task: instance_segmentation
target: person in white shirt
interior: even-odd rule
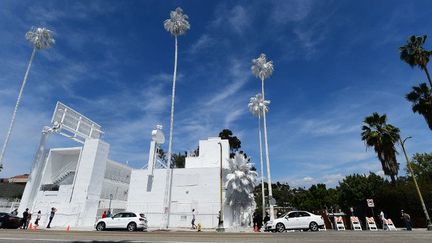
[[[192,225],[192,229],[196,229],[195,221],[196,219],[196,214],[195,209],[192,209],[192,219],[191,223]]]

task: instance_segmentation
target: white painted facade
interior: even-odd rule
[[[111,206],[114,212],[125,210],[146,213],[149,227],[160,227],[162,220],[166,169],[155,168],[156,143],[152,141],[147,169],[133,169],[126,165],[108,159],[109,155],[109,144],[99,139],[88,138],[81,147],[63,148],[53,148],[43,152],[39,151],[35,157],[41,157],[41,162],[34,167],[29,182],[26,186],[19,212],[21,213],[28,207],[33,214],[41,209],[43,216],[41,222],[42,226],[46,225],[51,207],[55,207],[58,211],[51,225],[55,227],[78,227],[92,226],[95,222],[110,205],[110,195],[112,195]],[[204,228],[214,228],[218,226],[218,213],[221,205],[220,190],[220,164],[222,159],[223,167],[227,169],[227,161],[229,157],[229,145],[228,140],[222,140],[217,137],[199,141],[200,152],[198,157],[186,157],[185,168],[173,169],[172,202],[171,206],[170,227],[190,227],[192,213],[192,209],[196,209],[196,224],[200,223]],[[225,226],[229,225],[231,213],[229,208],[225,205],[224,210]]]

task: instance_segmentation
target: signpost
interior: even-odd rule
[[[370,207],[372,212],[372,216],[374,219],[374,208],[373,210],[374,206],[374,202],[373,199],[366,199],[368,207]]]

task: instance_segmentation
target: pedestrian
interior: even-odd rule
[[[106,218],[107,216],[107,214],[105,210],[102,215],[102,218]]]
[[[386,230],[385,224],[386,226],[386,221],[385,216],[383,211],[381,209],[380,215],[379,213],[379,217],[381,221],[382,225],[382,229],[385,230]]]
[[[264,218],[264,227],[266,224],[270,219],[269,213],[267,211]]]
[[[52,207],[51,210],[49,218],[49,222],[46,228],[51,228],[50,226],[53,219],[57,210],[55,209],[57,208]]]
[[[27,220],[29,213],[28,214],[29,209],[27,207],[26,209],[23,213],[23,217],[21,223],[22,221],[22,229],[26,229],[27,227]]]
[[[29,213],[27,219],[26,223],[27,229],[29,225],[32,226],[30,225],[31,223],[31,221],[32,213]],[[29,228],[32,229],[31,227]]]
[[[36,219],[34,224],[36,225],[34,226],[39,226],[39,221],[41,218],[41,211],[39,210],[36,216]]]
[[[11,212],[12,215],[17,216],[18,214],[18,209],[17,208],[15,209]]]
[[[192,222],[191,220],[192,229],[196,229],[195,220],[196,220],[196,216],[195,209],[192,209]]]
[[[110,210],[108,210],[107,217],[112,217],[112,214]]]
[[[262,213],[257,213],[257,221],[258,231],[260,231],[262,227],[263,222],[263,218],[261,214]]]
[[[410,215],[404,212],[404,210],[401,210],[401,217],[404,221],[406,228],[407,231],[411,231],[412,229]]]

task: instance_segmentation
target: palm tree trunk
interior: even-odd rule
[[[396,181],[395,176],[396,175],[390,175],[392,183],[393,184],[395,184]]]
[[[19,106],[21,101],[22,96],[28,77],[36,51],[36,47],[34,47],[32,52],[31,57],[26,70],[25,74],[19,93],[15,107],[13,112],[12,117],[7,134],[0,154],[0,171],[2,170],[3,166],[3,160],[6,148],[14,125],[17,112]]]
[[[270,163],[269,158],[267,133],[266,118],[266,113],[267,112],[263,111],[264,131],[264,138],[266,157],[266,162],[268,181],[268,186],[269,200],[271,199],[273,198],[272,195],[272,186],[270,168]],[[273,205],[269,202],[270,210],[270,218],[273,222],[274,218],[274,209]],[[264,80],[263,78],[261,79],[262,83],[262,95],[264,101],[265,99],[264,84]]]
[[[428,80],[430,84],[431,90],[432,88],[432,81],[430,75],[428,71],[427,66],[424,66],[423,70],[424,70],[427,76]]]
[[[174,65],[173,82],[172,91],[171,110],[170,121],[169,140],[167,157],[166,180],[166,184],[164,202],[165,211],[163,223],[163,228],[168,228],[169,226],[170,209],[171,203],[172,177],[173,173],[173,169],[171,168],[172,158],[172,144],[173,134],[174,112],[175,91],[176,83],[177,64],[178,54],[178,45],[177,36],[175,36],[175,60]]]
[[[262,217],[260,218],[263,218],[265,214],[265,198],[264,179],[264,170],[263,159],[262,148],[262,144],[261,125],[261,116],[258,116],[259,124],[259,140],[260,158],[261,180],[262,198]]]

